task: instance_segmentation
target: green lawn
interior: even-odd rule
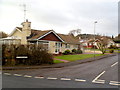
[[[98,49],[88,48],[85,50],[88,50],[95,51],[93,50],[97,51],[101,51]]]
[[[55,60],[54,59],[54,63],[65,63],[63,61]]]
[[[69,55],[57,56],[54,58],[61,59],[71,61],[81,60],[84,59],[94,57],[94,54],[81,54],[77,55]],[[104,54],[95,54],[95,56],[102,56]]]

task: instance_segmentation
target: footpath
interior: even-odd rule
[[[71,62],[62,63],[47,65],[33,66],[22,66],[8,67],[2,67],[2,70],[18,70],[31,69],[35,69],[48,68],[59,68],[69,66],[73,65],[71,66],[84,63],[95,61],[98,60],[102,60],[104,58],[113,57],[111,56],[115,56],[118,54],[116,53],[112,53],[114,54],[109,54],[101,56],[99,56],[91,58],[80,60],[75,61]]]

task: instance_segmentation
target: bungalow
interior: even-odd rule
[[[82,42],[81,42],[83,47],[86,48],[94,48],[94,45],[97,49],[98,48],[97,43],[101,41],[98,39],[93,40],[95,39],[89,39],[91,40],[85,40]]]
[[[24,27],[16,27],[13,31],[9,36],[10,37],[14,37],[14,43],[16,38],[16,41],[20,41],[20,44],[34,44],[38,45],[41,44],[45,47],[46,47],[49,53],[58,54],[59,52],[63,52],[68,49],[70,50],[74,49],[78,49],[80,47],[80,43],[79,40],[70,35],[60,34],[57,33],[53,30],[37,30],[31,29],[31,21],[30,23],[27,19],[26,21],[22,23],[22,26]],[[12,39],[10,38],[9,40],[11,41]]]
[[[114,40],[115,44],[119,49],[120,47],[120,40]]]

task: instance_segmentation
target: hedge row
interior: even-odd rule
[[[75,54],[82,54],[83,53],[82,50],[78,49],[72,49],[71,51],[69,50],[64,51],[63,53],[64,55]]]
[[[48,64],[53,64],[53,55],[47,52],[47,50],[41,46],[31,45],[9,45],[11,46],[7,45],[2,45],[2,65],[21,65],[19,64],[26,65],[33,65]],[[25,56],[28,58],[16,58],[18,57],[22,57],[20,56]]]

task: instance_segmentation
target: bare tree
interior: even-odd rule
[[[101,54],[105,54],[107,47],[108,43],[108,39],[107,38],[103,38],[100,40],[101,41],[97,43],[98,49],[103,53]]]
[[[81,29],[77,29],[75,30],[71,30],[69,33],[69,35],[77,36],[77,35],[81,34]]]

